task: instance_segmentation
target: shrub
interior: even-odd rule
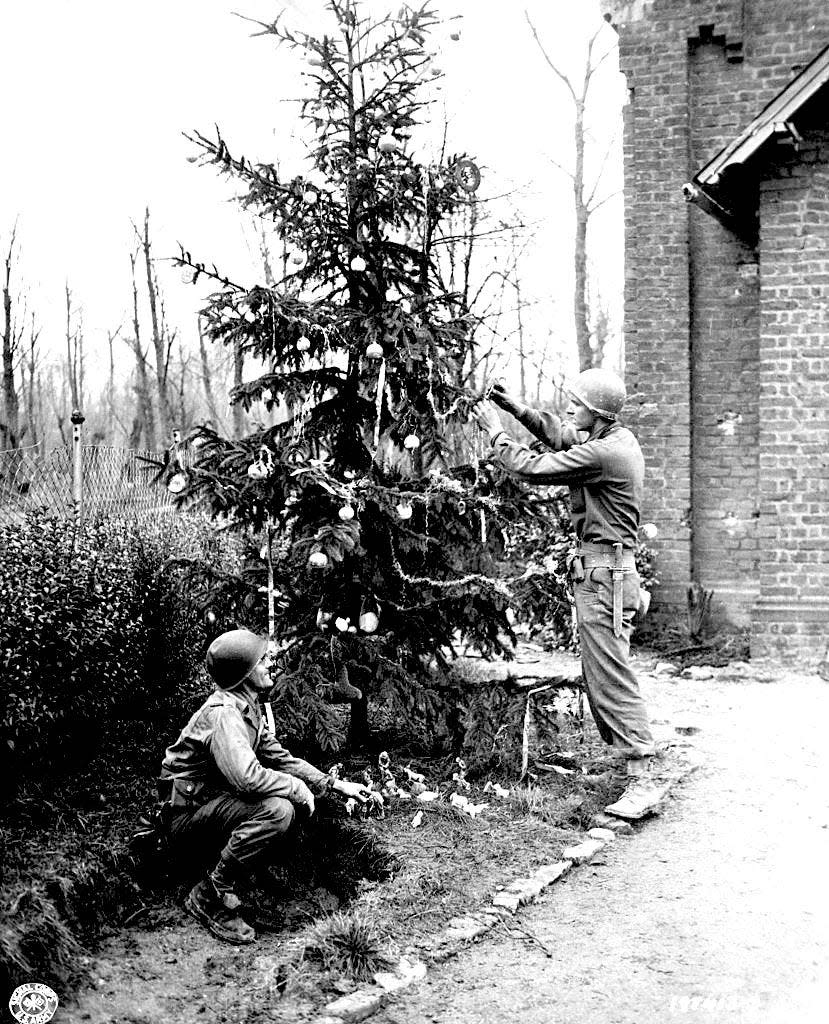
[[[6,762],[6,782],[18,775],[23,764],[30,776],[58,761],[63,769],[80,766],[94,755],[108,726],[117,720],[150,719],[189,700],[197,686],[196,667],[201,662],[207,637],[205,624],[195,618],[173,593],[167,575],[161,571],[170,556],[182,551],[203,554],[210,545],[202,519],[180,518],[153,524],[136,521],[101,520],[80,525],[45,511],[35,511],[18,523],[0,525],[0,654],[0,694],[4,704],[0,717],[0,754]]]

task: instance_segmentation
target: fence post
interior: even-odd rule
[[[79,409],[74,409],[71,414],[71,420],[73,427],[73,440],[72,463],[73,472],[72,479],[74,509],[77,522],[81,522],[83,514],[83,464],[82,445],[82,425],[86,419]]]

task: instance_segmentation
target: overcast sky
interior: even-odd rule
[[[129,253],[132,241],[131,218],[139,221],[150,205],[156,256],[172,256],[180,239],[192,252],[251,284],[258,279],[253,231],[230,199],[234,189],[211,171],[186,161],[194,151],[181,132],[196,128],[208,133],[219,123],[233,151],[299,171],[295,98],[303,93],[298,59],[266,38],[251,38],[252,27],[234,13],[270,20],[285,6],[288,24],[313,31],[325,17],[323,0],[143,0],[136,4],[107,0],[18,0],[1,4],[0,35],[4,41],[0,77],[3,112],[3,158],[0,162],[0,243],[4,246],[16,217],[22,252],[21,270],[44,329],[44,342],[58,352],[61,344],[63,288],[67,277],[83,312],[90,362],[104,352],[105,331],[127,320],[130,300]],[[539,224],[538,239],[524,261],[528,290],[539,304],[529,323],[532,331],[566,330],[571,285],[568,183],[549,161],[569,162],[569,104],[535,45],[522,6],[487,0],[437,0],[437,9],[447,18],[462,14],[460,41],[449,40],[449,28],[437,36],[446,77],[433,121],[440,124],[444,110],[449,122],[449,151],[470,151],[484,170],[482,197],[519,188],[524,211]],[[553,57],[577,70],[586,29],[599,23],[594,0],[533,0],[526,5]],[[606,290],[617,300],[621,284],[621,200],[603,209],[601,258]],[[172,320],[190,335],[202,290],[184,286],[172,266],[160,274]],[[593,112],[600,133],[612,130],[601,119],[618,101],[624,85],[610,63]],[[401,5],[368,0],[363,9],[382,14]],[[610,170],[608,190],[618,187],[618,161]],[[612,29],[605,27],[605,46],[612,43]]]

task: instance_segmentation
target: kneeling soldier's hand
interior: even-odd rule
[[[333,786],[335,791],[347,797],[356,799],[361,803],[365,803],[372,798],[373,795],[366,785],[345,780],[336,780]]]
[[[308,817],[313,816],[315,809],[315,799],[313,794],[305,783],[297,779],[297,788],[292,800],[295,805],[304,809]]]

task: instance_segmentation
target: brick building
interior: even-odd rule
[[[649,466],[645,517],[660,526],[658,610],[684,613],[689,581],[714,590],[714,613],[751,628],[752,652],[822,658],[829,640],[829,46],[829,1],[809,0],[601,0],[605,15],[619,31],[621,67],[630,90],[625,125],[625,211],[626,253],[625,337],[628,387],[636,394],[635,420]]]

